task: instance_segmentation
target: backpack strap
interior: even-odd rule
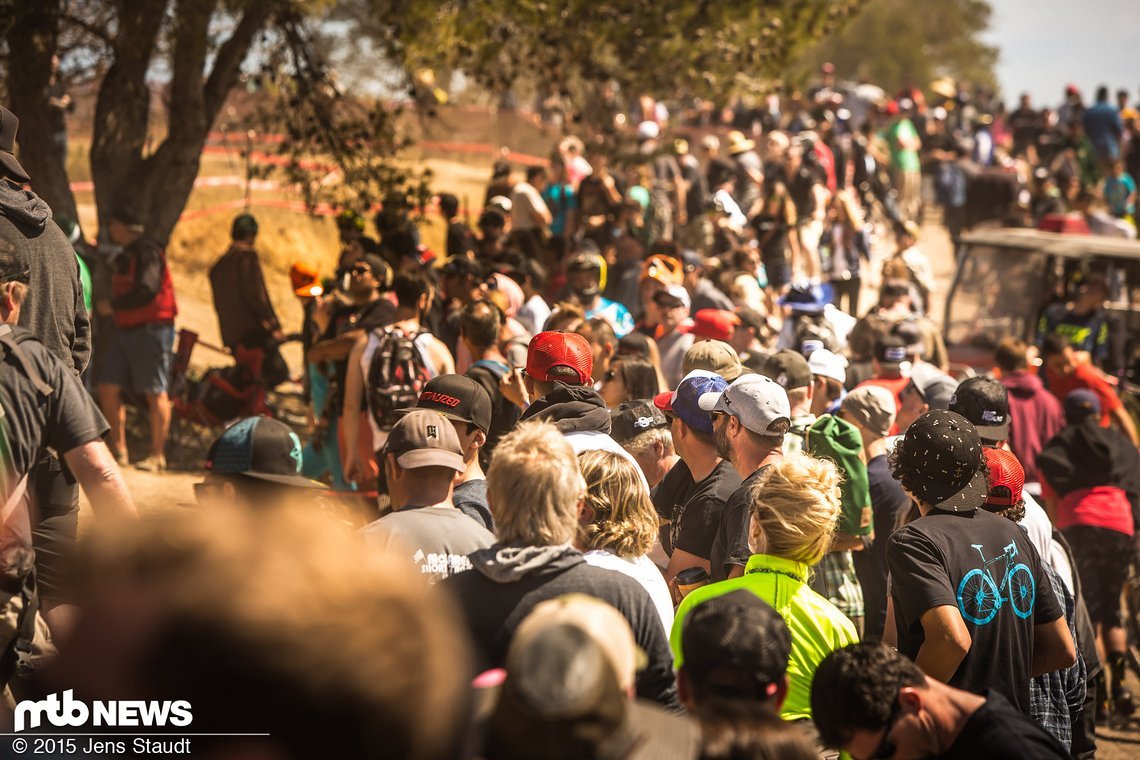
[[[8,324],[0,324],[0,343],[21,367],[27,377],[32,383],[38,393],[45,397],[51,397],[53,388],[43,380],[28,356],[19,345],[22,342]]]

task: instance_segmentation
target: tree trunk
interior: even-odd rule
[[[10,57],[8,87],[11,109],[21,121],[17,138],[20,162],[31,178],[31,187],[55,212],[78,220],[75,200],[70,188],[64,156],[56,144],[49,101],[49,86],[51,75],[51,60],[57,49],[61,0],[38,0],[17,5],[14,22],[8,34]]]
[[[217,0],[176,0],[169,120],[167,136],[150,157],[142,154],[146,138],[149,94],[145,86],[145,75],[160,27],[153,9],[138,13],[134,2],[124,0],[120,8],[120,29],[133,28],[133,34],[117,38],[115,59],[101,87],[97,104],[91,168],[102,222],[120,200],[129,200],[141,215],[149,235],[161,241],[167,241],[190,196],[200,165],[200,156],[217,113],[237,80],[241,65],[257,32],[263,29],[276,0],[255,0],[249,3],[230,37],[217,48],[212,71],[204,78],[210,21],[218,5]]]

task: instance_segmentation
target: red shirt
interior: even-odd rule
[[[885,388],[895,396],[896,408],[901,408],[902,403],[901,394],[904,389],[910,384],[910,377],[888,378],[879,378],[875,377],[861,382],[855,387],[872,386],[877,386]]]
[[[1090,365],[1078,364],[1071,375],[1061,376],[1045,369],[1043,379],[1048,390],[1063,402],[1069,392],[1079,389],[1091,390],[1099,399],[1102,413],[1100,423],[1102,427],[1110,427],[1113,413],[1123,405],[1113,387]]]
[[[1131,536],[1135,533],[1130,503],[1126,494],[1122,489],[1110,486],[1099,486],[1089,489],[1079,489],[1060,497],[1054,523],[1057,528],[1062,530],[1075,525],[1103,528]]]

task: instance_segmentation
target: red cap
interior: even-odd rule
[[[654,405],[660,410],[664,412],[673,412],[672,403],[674,395],[674,391],[666,391],[656,395],[653,400]]]
[[[575,333],[557,332],[541,332],[532,338],[528,347],[526,372],[532,379],[542,382],[550,382],[554,380],[547,375],[552,368],[562,366],[569,367],[577,372],[579,384],[586,384],[590,382],[592,371],[592,352],[589,342],[583,337]]]
[[[899,104],[897,100],[891,100],[886,107],[886,113],[893,116],[898,114],[900,109]]]
[[[734,333],[735,327],[741,324],[740,317],[731,311],[716,309],[700,309],[692,318],[693,324],[690,331],[697,340],[706,339],[728,342]]]
[[[988,481],[989,489],[985,504],[992,511],[997,511],[1017,504],[1022,498],[1022,491],[1024,483],[1024,470],[1017,457],[1007,450],[986,447],[984,453],[989,471]]]
[[[1079,94],[1079,88],[1074,84],[1068,84],[1065,91],[1067,95]]]

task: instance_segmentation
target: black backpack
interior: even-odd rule
[[[425,331],[421,330],[409,335],[397,327],[387,327],[374,333],[380,341],[371,358],[366,379],[366,391],[369,409],[378,427],[382,430],[390,430],[398,420],[397,411],[415,406],[424,386],[430,377],[424,358],[414,342]]]

